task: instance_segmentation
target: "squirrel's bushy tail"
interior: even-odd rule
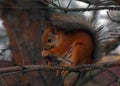
[[[52,25],[56,26],[57,27],[59,28],[57,29],[61,29],[68,33],[74,32],[77,31],[84,31],[91,35],[92,39],[93,39],[94,47],[93,56],[96,61],[97,58],[98,60],[100,56],[101,57],[109,53],[116,45],[120,40],[120,29],[118,28],[119,29],[112,28],[112,31],[111,29],[107,30],[104,30],[103,26],[98,27],[97,28],[95,24],[93,24],[86,20],[86,18],[77,15],[71,14],[63,14],[54,13],[50,15],[50,17],[49,22],[53,24]]]

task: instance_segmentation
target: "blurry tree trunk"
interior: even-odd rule
[[[19,65],[36,64],[40,64],[45,62],[41,59],[41,55],[40,52],[42,48],[41,47],[41,39],[42,33],[44,29],[45,19],[46,15],[48,15],[47,10],[43,9],[42,8],[47,6],[39,2],[29,1],[19,0],[15,2],[13,1],[5,0],[1,7],[2,8],[1,10],[2,18],[4,22],[4,26],[6,27],[7,34],[9,38],[10,44],[10,48],[12,52],[12,57],[13,65]],[[54,86],[52,85],[56,83],[52,83],[53,79],[55,80],[57,78],[53,78],[53,73],[49,73],[43,72],[41,73],[37,71],[32,71],[24,74],[21,79],[21,74],[19,74],[9,77],[5,77],[6,82],[8,85],[15,86],[13,85],[22,86]],[[34,7],[38,7],[38,8],[34,8]],[[41,8],[39,8],[40,6]],[[49,74],[49,78],[48,76]]]

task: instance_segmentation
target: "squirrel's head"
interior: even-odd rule
[[[44,32],[42,36],[42,44],[43,50],[47,50],[57,47],[59,45],[60,41],[61,40],[59,31],[54,27],[49,25],[47,25]]]

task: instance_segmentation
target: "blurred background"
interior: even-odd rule
[[[73,12],[69,12],[67,13],[78,15],[84,15],[88,21],[93,22],[97,27],[102,26],[103,26],[104,30],[115,29],[120,28],[120,23],[119,23],[111,20],[113,19],[117,21],[120,21],[120,13],[119,11],[109,10],[97,10],[99,11],[95,10],[97,11],[87,11]],[[9,47],[9,39],[6,34],[6,29],[4,25],[3,24],[4,22],[1,18],[0,20],[0,59],[2,60],[6,60],[10,61],[11,60],[11,56],[12,56],[11,52],[8,47]],[[55,4],[57,4],[59,6],[66,8],[82,8],[93,7],[97,7],[96,5],[92,5],[82,2],[78,0],[53,0]],[[111,49],[111,54],[120,54],[120,43],[118,43],[116,47],[112,50]],[[99,0],[102,1],[108,2],[106,1],[108,0],[104,1],[106,0]],[[52,7],[51,3],[49,6]]]

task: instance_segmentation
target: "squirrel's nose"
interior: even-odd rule
[[[43,48],[43,50],[48,50],[45,48]]]
[[[48,50],[54,48],[53,46],[47,46],[42,48],[44,49],[42,50]]]
[[[48,47],[46,46],[41,47],[44,49],[42,50],[48,50]]]

